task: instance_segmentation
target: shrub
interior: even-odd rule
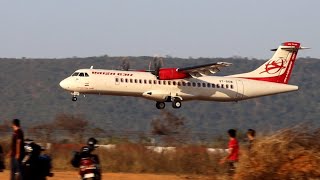
[[[320,151],[319,153],[320,144],[319,137],[320,133],[319,129],[313,129],[302,126],[286,129],[285,129],[275,133],[274,135],[264,137],[257,141],[250,152],[244,154],[241,159],[236,174],[236,179],[244,179],[248,180],[259,179],[270,179],[274,180],[281,179],[299,179],[320,178]]]

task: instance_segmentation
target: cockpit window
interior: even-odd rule
[[[85,73],[85,77],[89,77],[88,73]]]
[[[79,75],[80,77],[84,77],[84,73],[80,73]]]
[[[76,72],[71,75],[73,76],[78,76],[79,74],[79,72]]]

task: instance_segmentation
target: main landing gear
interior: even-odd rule
[[[172,102],[172,107],[175,108],[180,108],[182,105],[181,100],[178,98],[174,98]]]
[[[156,102],[156,105],[157,109],[164,109],[165,107],[165,103],[163,102]]]
[[[168,101],[166,102],[172,102],[172,107],[176,109],[181,108],[182,105],[181,100],[180,98],[174,97],[176,98],[172,98]],[[156,105],[157,109],[164,109],[165,107],[165,102],[156,102]]]

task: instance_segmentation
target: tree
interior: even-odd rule
[[[180,117],[168,111],[162,111],[160,116],[151,121],[151,126],[152,130],[151,131],[152,134],[162,136],[162,140],[166,143],[169,144],[173,144],[181,142],[185,142],[186,138],[188,138],[188,130],[185,126],[185,121],[186,121],[184,117]]]
[[[85,120],[83,115],[72,115],[64,114],[60,114],[56,116],[53,125],[59,129],[66,130],[72,138],[73,136],[74,138],[74,140],[80,143],[84,142],[83,141],[83,138],[85,134],[88,130],[88,126],[89,124],[87,120],[86,119]]]
[[[38,142],[39,140],[45,142],[51,142],[53,139],[55,128],[53,124],[54,123],[47,123],[38,125],[32,127],[28,129],[29,134],[33,134],[36,135],[37,139]]]

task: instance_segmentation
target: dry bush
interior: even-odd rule
[[[83,145],[77,144],[53,144],[50,151],[44,152],[47,153],[52,156],[52,161],[53,169],[56,170],[70,170],[74,169],[70,162],[73,156],[73,152],[75,151],[79,151]]]
[[[181,173],[196,174],[213,175],[222,174],[223,171],[224,173],[224,168],[221,167],[218,163],[220,159],[225,155],[221,154],[209,154],[206,148],[208,147],[200,146],[188,146],[184,147],[181,147],[177,148],[175,155],[172,162],[176,168],[175,167],[175,172]]]
[[[161,139],[165,144],[170,145],[174,145],[183,144],[189,140],[190,140],[190,135],[189,130],[185,127],[186,121],[187,120],[183,117],[178,116],[171,112],[167,111],[161,111],[161,114],[151,121],[151,133],[156,136],[161,137]]]
[[[250,152],[243,154],[236,172],[235,179],[244,179],[248,180],[263,179],[270,179],[274,180],[281,179],[305,179],[320,178],[320,144],[319,137],[320,133],[319,129],[313,129],[302,126],[292,128],[281,130],[273,135],[264,137],[257,141],[255,143]]]
[[[100,149],[98,155],[99,153],[102,163],[102,168],[107,171],[118,172],[149,173],[161,173],[190,174],[213,175],[219,174],[221,169],[218,162],[221,157],[220,155],[214,154],[212,155],[207,153],[205,147],[195,146],[180,147],[175,150],[177,151],[170,151],[159,153],[148,149],[144,146],[140,144],[120,144],[114,149],[110,150],[106,150]]]
[[[147,149],[143,145],[137,144],[119,144],[115,149],[109,150],[100,150],[101,157],[102,163],[103,161],[102,168],[108,171],[119,172],[134,172],[138,173],[145,172],[162,172],[167,170],[162,168],[161,169],[161,165],[167,165],[166,159],[162,158],[164,154],[157,154],[157,153]]]

